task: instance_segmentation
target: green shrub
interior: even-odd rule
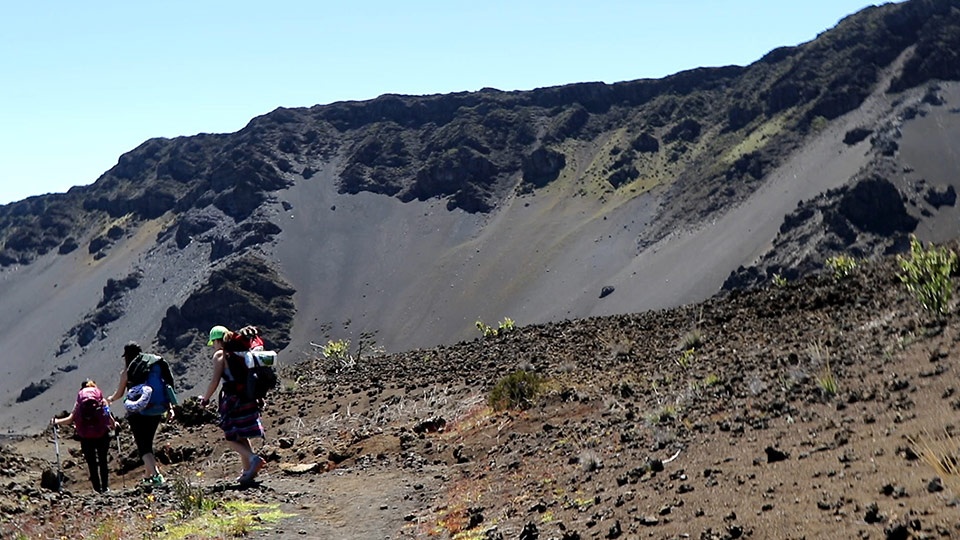
[[[788,281],[787,279],[778,273],[773,275],[773,284],[777,287],[783,287],[787,285]]]
[[[838,280],[838,281],[851,275],[852,275],[858,266],[857,260],[849,256],[841,254],[827,259],[826,262],[827,267],[832,271],[834,279]]]
[[[506,317],[501,321],[500,321],[497,328],[494,328],[486,324],[481,320],[477,320],[475,324],[478,329],[484,337],[492,337],[506,333],[515,329],[515,323],[510,317]]]
[[[497,332],[496,329],[491,327],[480,320],[477,320],[475,324],[477,328],[481,333],[483,337],[488,337],[495,336]]]
[[[512,408],[517,409],[526,409],[530,407],[541,390],[542,380],[537,374],[521,370],[519,370],[503,378],[494,386],[488,398],[489,405],[496,411],[500,411]]]
[[[925,249],[922,244],[915,236],[911,236],[911,248],[909,257],[897,257],[902,272],[898,277],[905,284],[907,288],[917,299],[923,308],[939,315],[944,314],[952,297],[952,285],[950,277],[957,267],[957,254],[948,248],[931,246]]]
[[[339,340],[329,340],[327,344],[322,349],[322,353],[325,358],[343,361],[347,359],[350,345],[350,341],[341,339]]]

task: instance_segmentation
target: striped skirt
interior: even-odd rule
[[[266,436],[261,420],[259,403],[242,401],[235,395],[221,394],[219,408],[219,426],[224,432],[226,441],[236,441],[240,439],[261,438]]]

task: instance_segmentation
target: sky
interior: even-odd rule
[[[340,101],[369,100],[385,93],[419,95],[478,90],[487,86],[503,90],[523,90],[581,82],[615,82],[664,76],[696,67],[748,65],[776,47],[804,43],[870,3],[863,0],[494,0],[476,1],[434,0],[325,2],[314,0],[167,0],[160,2],[43,0],[0,3],[0,204],[93,183],[122,156],[149,138],[236,132],[253,118],[281,107],[306,107]]]

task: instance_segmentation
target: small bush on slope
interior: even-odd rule
[[[532,405],[535,398],[540,392],[542,381],[538,375],[522,370],[518,370],[500,380],[492,389],[488,399],[490,406],[497,411],[509,409],[527,409]]]
[[[915,236],[911,236],[911,249],[909,258],[897,256],[901,271],[898,277],[918,300],[923,308],[938,315],[944,314],[952,297],[952,285],[950,277],[957,267],[957,254],[948,248],[931,246],[925,250],[922,244]]]

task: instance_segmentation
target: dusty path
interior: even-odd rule
[[[309,538],[375,540],[421,537],[417,511],[435,497],[439,479],[427,471],[414,473],[377,467],[370,469],[348,469],[331,471],[323,474],[294,477],[283,475],[266,474],[259,488],[269,500],[281,501],[281,511],[295,515],[268,529],[254,533],[253,538]]]

